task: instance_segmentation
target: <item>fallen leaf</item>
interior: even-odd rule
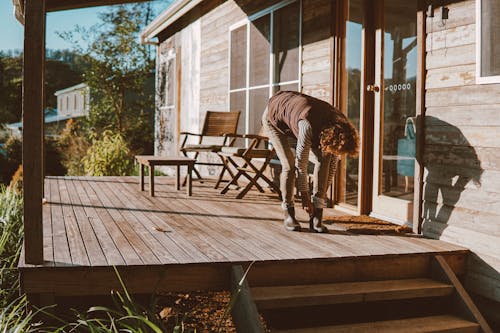
[[[170,307],[165,307],[160,313],[160,318],[162,319],[166,319],[172,316],[173,309]]]
[[[163,233],[167,232],[167,230],[157,226],[154,226],[153,229],[160,232],[165,232]]]

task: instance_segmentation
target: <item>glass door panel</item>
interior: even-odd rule
[[[249,122],[249,133],[258,134],[262,126],[262,115],[266,107],[269,97],[269,87],[261,88],[249,90],[249,113],[250,117]]]
[[[413,212],[415,156],[416,148],[416,74],[417,54],[416,17],[416,1],[403,2],[396,0],[385,0],[383,7],[383,29],[377,33],[376,85],[382,87],[376,97],[375,140],[376,144],[374,166],[374,187],[373,210],[375,214],[386,216],[401,222],[411,222]]]
[[[249,73],[250,75],[250,81],[249,83],[250,87],[264,85],[269,85],[270,55],[270,14],[268,14],[251,22],[250,27],[250,57],[249,55],[250,63]]]
[[[363,45],[362,41],[363,35],[363,21],[364,1],[358,0],[350,0],[348,7],[348,14],[346,24],[346,50],[345,63],[347,74],[345,81],[346,83],[344,90],[348,118],[352,121],[356,128],[360,131],[361,99],[361,85],[362,63]],[[358,206],[359,182],[360,177],[359,158],[344,157],[341,161],[340,166],[340,191],[339,202],[356,207]]]
[[[274,76],[273,83],[296,81],[299,79],[299,56],[300,34],[299,17],[300,13],[299,6],[299,1],[275,11],[273,20],[274,24],[273,40],[274,66]]]

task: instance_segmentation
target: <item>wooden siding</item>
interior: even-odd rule
[[[436,10],[434,18],[427,18],[426,63],[426,132],[424,154],[425,169],[423,202],[424,235],[466,246],[476,255],[470,262],[467,284],[469,290],[490,299],[500,302],[500,119],[500,84],[476,85],[475,70],[476,66],[475,41],[476,22],[475,13],[475,1],[464,1],[449,5],[449,18],[444,26],[440,18],[440,7]]]
[[[331,88],[332,76],[331,70],[332,68],[331,62],[333,58],[331,43],[332,8],[333,2],[326,0],[302,0],[302,42],[303,46],[302,61],[302,92],[311,95],[331,103],[332,86]]]
[[[200,72],[200,111],[202,115],[208,110],[229,110],[229,27],[245,18],[245,14],[235,1],[227,1],[201,18],[201,49]]]

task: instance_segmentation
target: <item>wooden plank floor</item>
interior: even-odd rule
[[[45,196],[48,202],[43,206],[44,246],[44,266],[33,266],[25,264],[22,259],[19,265],[22,273],[32,271],[49,272],[51,268],[69,269],[75,268],[84,273],[86,268],[108,269],[112,266],[123,267],[151,267],[169,265],[187,265],[260,261],[273,261],[331,258],[354,258],[359,257],[427,253],[463,252],[467,249],[441,241],[412,237],[402,237],[378,235],[354,235],[334,230],[328,234],[286,232],[282,226],[282,212],[276,195],[251,191],[243,200],[235,199],[236,191],[230,191],[224,196],[212,188],[214,182],[194,183],[192,197],[187,197],[184,190],[176,191],[173,177],[155,177],[155,197],[150,197],[148,191],[140,192],[137,177],[48,177],[45,182]],[[299,221],[307,221],[306,213],[298,209]],[[325,215],[336,214],[333,210]]]

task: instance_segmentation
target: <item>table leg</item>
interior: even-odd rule
[[[180,190],[180,165],[177,165],[176,168],[176,190]]]
[[[149,168],[150,187],[150,194],[152,198],[154,195],[154,165],[150,165]]]
[[[144,168],[145,168],[144,164],[140,163],[140,171],[139,169],[140,175],[140,190],[143,191],[144,191]]]
[[[194,165],[192,164],[188,164],[187,176],[188,180],[187,193],[188,196],[192,196],[192,173]]]

